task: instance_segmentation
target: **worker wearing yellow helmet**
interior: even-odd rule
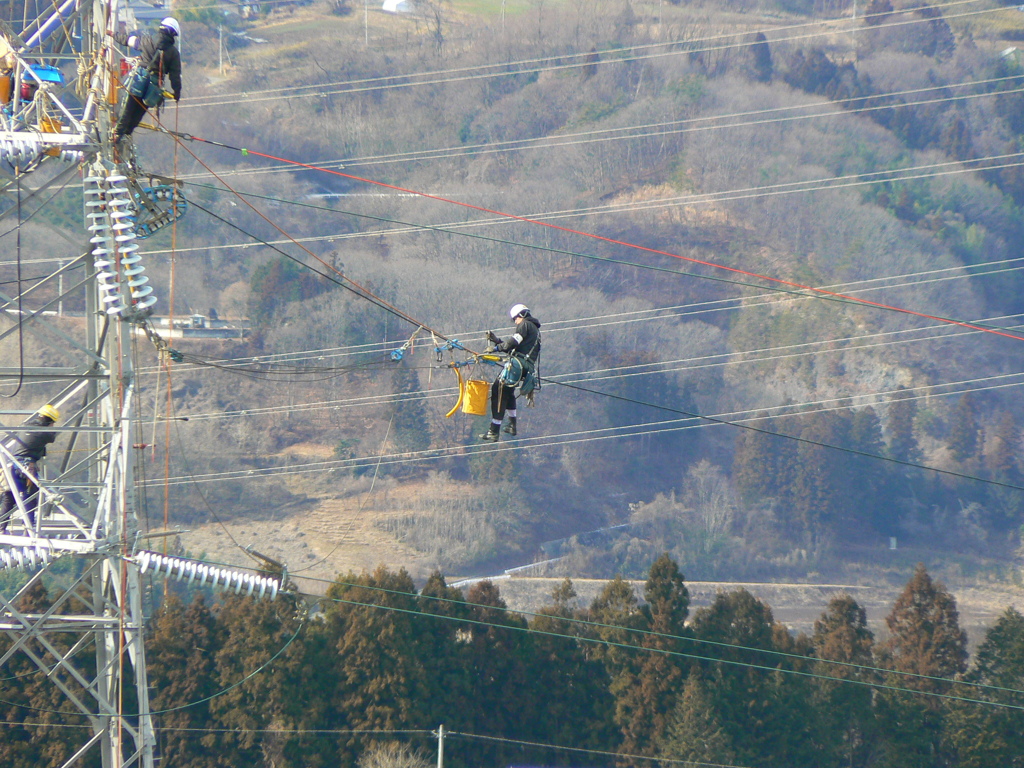
[[[12,484],[0,494],[0,533],[5,533],[12,513],[18,507],[17,500],[21,500],[27,514],[29,528],[35,525],[35,511],[38,505],[39,497],[37,479],[39,475],[39,463],[46,454],[47,446],[56,440],[56,432],[45,429],[58,421],[60,417],[59,411],[53,404],[46,404],[24,423],[22,431],[13,436],[11,450],[16,461],[8,467]]]

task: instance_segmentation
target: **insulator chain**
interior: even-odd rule
[[[230,568],[215,567],[201,562],[180,558],[172,557],[148,551],[140,551],[133,560],[139,565],[141,575],[150,570],[156,575],[163,574],[178,581],[185,581],[187,585],[210,586],[234,591],[239,594],[253,595],[275,599],[281,588],[281,580]]]
[[[31,572],[40,569],[54,560],[59,555],[45,546],[38,545],[34,546],[16,547],[0,550],[0,570],[22,570]]]
[[[153,306],[157,301],[137,251],[135,217],[132,210],[132,196],[127,184],[127,177],[118,173],[104,176],[90,176],[85,179],[85,203],[93,247],[94,265],[97,271],[97,283],[107,315],[120,315],[129,319]],[[118,274],[119,266],[129,290],[130,304],[125,301]]]
[[[60,148],[48,146],[35,135],[13,135],[6,137],[0,138],[0,159],[15,167],[23,167],[34,164],[44,153],[59,158],[62,162],[73,163],[81,163],[84,158],[84,151]]]

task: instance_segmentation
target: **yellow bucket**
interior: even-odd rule
[[[464,413],[480,416],[487,415],[488,411],[489,389],[489,385],[486,381],[476,380],[470,380],[465,382],[465,392],[462,401],[462,409]]]

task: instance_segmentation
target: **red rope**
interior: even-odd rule
[[[860,298],[779,278],[674,253],[538,220],[395,185],[384,182],[271,155],[251,149],[239,149],[243,154],[257,156],[281,163],[338,176],[365,183],[513,220],[540,226],[650,253],[665,256],[802,290],[863,305],[897,312],[921,318],[1014,339],[1024,341],[1024,337],[1007,331],[983,326]],[[192,136],[195,140],[226,146],[217,142],[212,142]]]

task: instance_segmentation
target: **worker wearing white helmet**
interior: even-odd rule
[[[181,31],[179,23],[174,17],[166,17],[160,22],[160,27],[168,31],[176,37],[180,38],[181,34]]]
[[[116,42],[138,52],[139,66],[148,72],[155,87],[162,91],[164,76],[168,78],[174,100],[180,101],[182,87],[181,76],[181,58],[175,43],[182,33],[179,22],[174,17],[166,17],[161,21],[156,33],[138,31],[128,32],[119,30],[114,36]],[[115,143],[133,132],[147,112],[148,107],[143,98],[129,92],[114,132]],[[159,106],[162,101],[161,95],[155,105]]]
[[[520,389],[520,394],[532,396],[533,390],[539,388],[540,379],[537,372],[541,347],[540,330],[541,325],[526,305],[519,303],[510,308],[509,315],[515,326],[515,332],[508,340],[502,340],[489,330],[487,335],[495,351],[509,353],[509,360],[491,387],[491,423],[488,430],[479,438],[486,442],[497,442],[506,413],[510,419],[503,431],[512,436],[517,435],[517,410],[516,387]]]

